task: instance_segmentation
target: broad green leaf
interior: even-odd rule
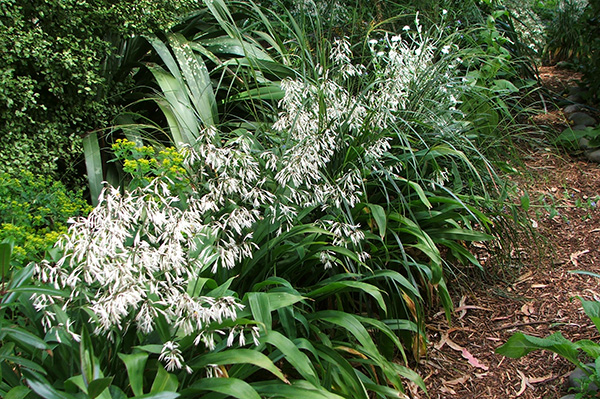
[[[328,322],[339,326],[345,329],[356,338],[363,348],[372,355],[375,355],[379,353],[376,346],[367,330],[355,316],[345,312],[332,310],[321,311],[306,316],[310,320],[316,320]]]
[[[45,378],[34,372],[24,370],[23,374],[28,385],[36,394],[45,399],[73,399],[73,396],[65,392],[60,392],[49,383]]]
[[[138,352],[140,353],[126,354],[119,353],[118,356],[122,360],[126,367],[129,378],[129,383],[134,394],[134,395],[139,396],[143,395],[143,381],[145,365],[149,356],[147,352]]]
[[[514,84],[507,80],[503,79],[496,79],[498,80],[494,80],[491,89],[497,92],[510,93],[517,93],[520,91],[519,90]]]
[[[277,331],[269,331],[265,336],[261,338],[261,342],[266,342],[274,346],[281,351],[285,358],[303,378],[315,386],[319,386],[320,384],[319,380],[308,356],[299,350],[297,346],[289,339]]]
[[[592,321],[596,327],[597,331],[600,331],[600,302],[596,301],[589,301],[585,300],[580,297],[577,297],[581,300],[582,306],[586,314]]]
[[[393,270],[375,270],[372,275],[362,278],[362,281],[368,281],[368,280],[381,278],[390,279],[396,282],[401,286],[407,290],[416,297],[419,298],[421,297],[418,288],[405,277],[401,274]]]
[[[560,355],[574,364],[579,366],[577,346],[562,336],[560,332],[555,333],[546,338],[542,338],[530,336],[517,332],[503,345],[496,349],[496,353],[512,358],[518,358],[526,355],[535,350],[543,349],[551,351]]]
[[[155,393],[167,391],[176,392],[179,384],[178,380],[176,375],[167,372],[162,365],[158,364],[157,373],[151,388],[150,393]]]
[[[205,354],[201,356],[196,360],[191,362],[190,366],[194,368],[200,368],[212,364],[217,365],[240,364],[250,364],[261,368],[270,372],[283,381],[287,382],[286,378],[267,356],[255,350],[247,349],[229,349],[222,352]]]
[[[38,372],[44,375],[48,375],[45,369],[37,363],[33,361],[17,356],[5,355],[0,355],[0,361],[6,361],[11,362],[17,364],[22,367],[25,367]]]
[[[406,182],[417,194],[420,200],[427,208],[431,209],[433,207],[427,198],[427,197],[424,191],[421,186],[417,183],[413,181],[410,181],[404,178],[398,178],[398,180]]]
[[[600,345],[597,343],[593,341],[589,340],[585,339],[587,340],[582,340],[575,342],[575,346],[579,349],[583,350],[587,355],[594,359],[599,359],[600,357]]]
[[[280,100],[284,97],[285,93],[278,84],[270,84],[270,85],[254,88],[249,90],[245,90],[226,99],[227,102],[244,101],[250,99],[276,101]]]
[[[332,377],[337,381],[339,381],[341,393],[346,394],[353,399],[368,399],[369,397],[364,385],[356,371],[348,361],[336,351],[330,347],[322,344],[315,344],[318,355],[330,377]]]
[[[216,101],[209,73],[203,60],[196,55],[183,35],[176,33],[168,35],[169,42],[175,55],[185,80],[185,85],[189,90],[189,94],[198,116],[203,123],[205,127],[213,127],[218,121],[218,114]]]
[[[295,304],[308,298],[307,297],[293,294],[285,292],[269,292],[264,294],[268,297],[270,310],[273,311],[278,309],[287,307]]]
[[[79,388],[81,391],[87,394],[87,387],[82,375],[80,374],[75,376],[71,377],[65,381],[65,389],[68,390],[75,390],[75,387]]]
[[[178,398],[181,394],[174,392],[159,392],[155,393],[151,393],[144,395],[139,396],[135,396],[135,399],[174,399]]]
[[[148,344],[150,345],[136,346],[134,348],[142,350],[146,352],[156,354],[160,354],[162,351],[163,345],[155,344]]]
[[[181,72],[177,63],[175,59],[171,53],[168,47],[162,40],[155,36],[148,36],[145,37],[155,50],[162,60],[167,67],[167,68],[176,81],[181,82],[182,80]]]
[[[435,238],[442,238],[451,240],[468,241],[485,241],[494,239],[494,237],[484,233],[467,229],[455,228],[439,228],[435,229],[427,229],[427,233],[435,242]]]
[[[39,286],[22,286],[24,287],[19,287],[7,290],[8,292],[15,293],[36,294],[40,294],[52,296],[68,297],[70,294],[64,291],[59,290],[52,288],[45,287]]]
[[[202,46],[213,53],[222,54],[229,54],[241,57],[246,57],[250,59],[254,59],[266,61],[273,61],[273,58],[271,57],[255,44],[237,38],[225,37],[217,37],[217,38],[201,40]]]
[[[272,319],[270,305],[268,297],[265,293],[256,292],[252,292],[248,294],[248,300],[252,314],[255,320],[259,322],[264,324],[266,330],[265,332],[270,330],[272,326]]]
[[[379,234],[382,239],[384,238],[387,227],[387,218],[384,210],[382,206],[375,204],[367,204],[367,208],[368,207],[379,229]]]
[[[24,399],[31,391],[32,390],[24,386],[17,386],[10,389],[4,398],[5,399]]]
[[[96,379],[89,383],[87,390],[88,395],[90,399],[94,399],[99,396],[104,392],[107,394],[109,399],[110,399],[109,391],[105,391],[112,383],[114,377],[107,377],[105,378]]]
[[[10,268],[10,262],[12,251],[12,247],[10,243],[0,243],[0,276],[4,277],[8,275]]]
[[[307,294],[307,296],[314,299],[325,296],[348,289],[361,291],[369,295],[375,299],[383,311],[387,313],[387,307],[384,299],[381,293],[381,290],[371,284],[355,281],[342,281],[338,282],[331,282],[320,288],[314,290]]]
[[[87,387],[91,381],[92,381],[97,377],[94,375],[95,367],[95,360],[91,338],[89,332],[85,326],[82,329],[80,347],[80,370],[83,377],[84,383]]]
[[[94,131],[83,137],[83,146],[86,168],[92,203],[95,207],[98,203],[98,201],[102,188],[103,177],[102,164],[103,166],[100,150],[97,133]]]
[[[292,399],[342,399],[344,397],[328,391],[320,387],[312,386],[305,382],[301,381],[297,381],[289,385],[287,385],[275,382],[267,382],[251,384],[264,397],[272,397]]]
[[[2,326],[1,331],[3,333],[9,338],[19,344],[33,347],[37,349],[43,350],[47,350],[51,349],[46,342],[37,336],[21,328],[16,326],[12,327],[8,327]]]
[[[246,382],[242,380],[234,378],[203,378],[184,391],[185,392],[189,391],[193,392],[198,391],[212,391],[221,393],[233,397],[241,399],[260,399],[260,396],[252,386]]]

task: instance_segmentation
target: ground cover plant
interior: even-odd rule
[[[299,23],[292,12],[280,14],[250,2],[207,1],[170,30],[133,38],[136,57],[127,79],[138,87],[128,99],[134,99],[110,129],[95,131],[83,139],[91,196],[96,205],[89,215],[73,219],[67,234],[58,239],[56,256],[28,265],[11,256],[11,246],[1,246],[3,267],[11,276],[2,282],[1,323],[2,395],[6,397],[189,397],[223,398],[293,397],[336,398],[403,397],[407,380],[424,387],[422,379],[408,367],[424,353],[424,309],[440,302],[448,316],[452,308],[445,277],[466,267],[481,267],[469,248],[471,242],[492,240],[504,214],[494,208],[493,196],[502,195],[494,168],[477,143],[496,136],[494,125],[510,115],[510,98],[520,90],[510,81],[518,75],[511,63],[510,42],[498,28],[497,21],[509,17],[503,12],[487,15],[481,28],[462,33],[448,21],[453,10],[440,9],[437,23],[422,24],[419,12],[404,16],[402,28],[393,32],[392,25],[374,24],[356,39],[339,35],[327,43],[310,35],[321,25],[319,12]]]

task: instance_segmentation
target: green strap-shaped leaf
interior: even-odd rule
[[[375,204],[366,204],[369,209],[372,216],[376,223],[379,229],[379,234],[382,239],[384,238],[387,227],[387,219],[385,211],[382,206]]]
[[[18,344],[32,347],[37,349],[44,350],[49,350],[50,348],[46,342],[41,339],[37,336],[19,327],[8,327],[2,326],[0,330],[1,334],[6,334],[7,337]]]
[[[232,378],[205,378],[193,384],[190,388],[185,390],[184,392],[209,391],[218,392],[233,397],[241,399],[259,399],[261,398],[254,388],[243,380]]]
[[[0,355],[0,361],[6,361],[17,364],[22,367],[25,367],[38,372],[44,375],[48,375],[44,368],[37,363],[33,361],[17,356],[5,355]]]
[[[304,379],[316,386],[320,386],[320,383],[311,361],[309,357],[298,349],[298,348],[293,342],[277,331],[270,331],[260,340],[274,346],[281,351],[285,358]]]
[[[185,84],[188,89],[194,108],[205,127],[211,127],[218,123],[218,115],[216,99],[214,94],[210,77],[206,66],[204,62],[191,48],[187,40],[182,34],[169,34],[168,38],[185,80]]]
[[[155,378],[151,388],[150,393],[156,393],[163,392],[167,391],[176,392],[179,384],[178,380],[176,375],[167,372],[162,365],[159,364],[158,367],[157,374]]]
[[[10,268],[10,262],[12,251],[12,247],[10,243],[0,243],[0,275],[3,279],[8,275]]]
[[[112,383],[114,377],[107,377],[98,379],[97,379],[89,383],[87,390],[88,395],[90,399],[94,399],[97,397],[105,397],[108,399],[112,398],[111,397],[107,389]]]
[[[330,295],[333,293],[345,290],[356,290],[361,291],[369,295],[375,299],[383,311],[387,313],[387,307],[380,290],[376,287],[368,283],[355,281],[341,281],[337,282],[331,282],[320,288],[314,290],[307,294],[308,297],[315,299],[321,297]]]
[[[270,304],[266,293],[256,292],[252,292],[248,294],[248,301],[253,316],[256,321],[263,323],[267,331],[271,330],[272,324],[272,317],[271,313]]]
[[[102,188],[103,176],[101,155],[100,150],[97,133],[95,132],[91,132],[83,138],[83,145],[87,175],[92,203],[95,207],[98,203],[98,199]]]
[[[32,390],[24,386],[17,386],[9,390],[4,398],[5,399],[24,399],[31,391]]]
[[[178,147],[182,144],[194,144],[199,133],[198,122],[191,103],[181,83],[161,67],[153,64],[148,64],[148,68],[154,76],[162,91],[163,99],[157,99],[156,102],[163,112],[168,121],[174,143]]]
[[[316,320],[328,322],[339,326],[345,329],[356,338],[362,347],[371,355],[376,356],[379,352],[367,330],[359,320],[355,316],[345,312],[333,310],[326,310],[307,315],[308,320]]]
[[[23,374],[29,386],[36,394],[45,399],[73,399],[74,397],[68,393],[59,391],[50,384],[45,378],[38,374],[34,372],[26,370],[23,370]]]
[[[196,360],[191,362],[190,366],[194,368],[204,367],[208,365],[249,364],[259,367],[270,372],[283,381],[287,382],[286,378],[282,373],[267,356],[255,350],[245,349],[230,349],[223,352],[206,354],[201,356]]]
[[[275,383],[270,382],[262,383],[252,384],[263,397],[272,397],[292,399],[343,399],[344,397],[328,391],[320,387],[311,386],[305,381],[297,381],[290,385],[287,385],[275,382]]]
[[[126,354],[119,353],[118,355],[125,365],[128,373],[130,385],[135,397],[143,395],[143,376],[146,363],[149,355],[144,352],[138,352],[140,353]]]

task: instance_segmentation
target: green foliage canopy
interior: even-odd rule
[[[25,2],[16,0],[0,0],[0,50],[3,60],[0,69],[0,130],[4,133],[0,147],[0,169],[7,172],[27,168],[38,173],[49,173],[71,182],[84,170],[81,160],[81,139],[86,133],[109,125],[122,101],[122,94],[131,87],[128,71],[123,65],[127,60],[122,57],[134,35],[144,34],[166,29],[177,21],[177,17],[196,4],[196,0],[152,0],[115,2],[106,0],[34,0]]]

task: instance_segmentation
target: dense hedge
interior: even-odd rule
[[[0,69],[0,129],[3,135],[0,145],[0,171],[10,172],[25,169],[54,176],[70,182],[85,170],[81,158],[81,137],[90,131],[108,126],[122,102],[122,93],[129,89],[128,68],[121,57],[127,49],[127,41],[132,35],[163,29],[176,20],[175,15],[179,15],[194,4],[196,0],[131,0],[116,2],[108,0],[79,1],[75,0],[0,0],[0,50],[3,60]]]

